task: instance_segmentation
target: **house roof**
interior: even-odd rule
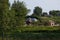
[[[37,17],[29,16],[24,17],[27,18],[34,18],[39,19]]]

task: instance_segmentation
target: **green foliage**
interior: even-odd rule
[[[9,0],[0,0],[0,25],[1,31],[5,31],[4,32],[8,29],[9,25],[8,27],[9,21],[9,14],[8,16],[9,12]]]
[[[4,33],[8,32],[6,33],[11,32],[13,32],[14,30],[14,32],[18,30],[16,29],[20,27],[20,26],[24,24],[25,17],[28,11],[24,3],[25,2],[21,2],[17,1],[18,2],[14,1],[14,3],[12,5],[11,9],[9,9],[10,5],[8,0],[6,0],[2,1],[4,0],[0,0],[0,30],[6,32]]]
[[[36,6],[34,10],[33,11],[33,15],[31,16],[35,16],[40,17],[42,13],[42,9],[43,8]]]
[[[14,2],[12,5],[12,10],[14,10],[16,14],[16,16],[21,17],[26,16],[27,12],[28,12],[26,6],[25,7],[24,2],[22,2],[16,1],[18,2]]]
[[[53,20],[60,24],[60,17],[57,17],[58,14],[60,14],[60,11],[56,11],[54,10],[49,12],[51,16],[52,15],[55,17],[45,17],[47,18],[41,17],[42,12],[42,8],[41,8],[37,6],[35,8],[33,11],[33,15],[31,16],[37,17],[39,21],[34,23],[33,21],[33,24],[35,25],[27,26],[25,28],[24,23],[25,25],[24,21],[25,23],[25,17],[28,12],[29,12],[31,11],[27,9],[24,3],[25,2],[20,2],[19,0],[16,2],[15,0],[11,7],[11,9],[8,8],[10,7],[9,0],[0,0],[0,32],[3,33],[1,32],[6,33],[14,33],[28,31],[32,31],[45,30],[56,30],[60,29],[59,27],[52,27],[48,26],[48,28],[46,25],[46,27],[43,25],[41,25],[42,27],[41,26],[40,28],[40,24],[44,24],[47,25],[47,23],[49,20]],[[47,15],[47,13],[43,14],[46,15]]]
[[[21,32],[29,31],[27,32],[33,31],[31,32],[35,31],[46,30],[51,31],[55,30],[59,30],[60,28],[60,27],[53,26],[55,27],[51,26],[53,27],[49,26],[28,26],[24,27],[21,27],[17,30]]]
[[[53,11],[49,11],[49,14],[53,16],[60,16],[60,11],[58,10],[51,10]]]
[[[6,40],[59,40],[60,38],[60,33],[56,33],[55,31],[55,33],[51,32],[42,32],[38,33],[20,33],[16,34],[18,33],[10,34],[5,34],[4,38],[3,39]],[[2,40],[2,35],[1,37],[0,35],[0,40]]]
[[[48,16],[48,13],[47,12],[43,12],[41,16]]]
[[[17,1],[16,3],[16,1],[12,4],[11,11],[12,9],[15,13],[15,18],[16,24],[15,25],[19,26],[23,24],[24,22],[25,17],[28,11],[28,10],[24,4],[24,2],[21,2]]]

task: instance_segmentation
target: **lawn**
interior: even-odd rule
[[[60,30],[59,30],[60,29],[60,27],[51,27],[51,26],[25,26],[25,27],[20,27],[20,28],[17,28],[18,32],[12,33],[12,34],[4,34],[4,37],[2,38],[2,36],[0,36],[0,40],[4,39],[4,40],[59,40],[60,39]],[[58,31],[59,30],[59,31]],[[0,35],[1,35],[1,34]]]
[[[37,31],[44,30],[42,31],[46,30],[51,31],[55,30],[59,30],[60,28],[60,27],[54,26],[55,27],[47,26],[28,26],[24,27],[21,27],[17,29],[17,30],[21,32],[28,31]]]

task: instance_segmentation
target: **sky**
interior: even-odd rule
[[[43,12],[47,12],[47,13],[51,10],[60,10],[60,0],[18,0],[20,1],[24,1],[27,8],[31,10],[31,12],[27,15],[31,15],[33,12],[34,7],[38,6],[42,8]],[[9,0],[11,4],[12,4],[14,0]]]

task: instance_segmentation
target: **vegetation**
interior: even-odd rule
[[[43,26],[28,26],[26,27],[20,27],[18,31],[21,32],[38,32],[38,34],[41,30],[44,31],[45,30],[46,32],[46,30],[50,31],[59,30],[60,28],[60,27],[56,27],[46,26],[47,27]]]
[[[21,29],[18,29],[22,27],[22,30],[23,30],[23,28],[26,28],[24,26],[25,25],[25,17],[29,11],[29,9],[26,8],[25,4],[24,4],[24,2],[21,2],[18,0],[18,1],[14,1],[14,3],[12,4],[12,6],[10,7],[9,0],[2,1],[2,0],[0,1],[0,4],[1,6],[0,6],[0,27],[1,29],[0,30],[3,32],[4,31],[4,32],[13,32],[13,31],[18,31],[18,30],[21,30]],[[37,17],[39,20],[38,22],[34,23],[35,25],[31,25],[31,26],[28,25],[29,28],[26,29],[29,30],[29,28],[35,30],[36,27],[38,30],[50,30],[49,28],[48,29],[46,27],[44,27],[44,25],[47,25],[47,22],[48,20],[53,20],[60,24],[60,17],[57,14],[59,14],[60,11],[58,10],[57,11],[51,11],[49,12],[50,13],[50,15],[52,15],[52,16],[48,16],[46,17],[46,16],[43,17],[43,16],[41,16],[42,15],[42,8],[38,6],[35,7],[35,9],[33,10],[33,15],[30,16],[34,16]],[[49,15],[46,12],[43,12],[43,15]],[[41,28],[41,26],[39,25],[44,24],[42,25],[43,26],[43,29]],[[58,16],[54,16],[54,14]],[[57,30],[53,28],[53,30]],[[1,4],[3,4],[2,6]],[[38,23],[36,24],[36,23]],[[36,26],[34,27],[34,26]],[[4,6],[4,7],[3,7]],[[56,14],[55,13],[56,13]],[[53,16],[53,17],[52,17]],[[25,29],[24,30],[25,30]]]
[[[21,40],[23,39],[29,40],[29,38],[32,38],[32,40],[35,39],[37,40],[38,39],[39,40],[40,37],[45,38],[46,36],[52,38],[52,35],[57,38],[56,36],[58,35],[58,37],[60,37],[59,35],[60,35],[60,33],[57,33],[57,32],[56,33],[49,33],[51,31],[53,32],[54,31],[60,30],[60,26],[48,26],[47,23],[49,20],[53,20],[60,25],[60,10],[52,10],[52,11],[49,11],[49,15],[47,14],[47,12],[42,12],[42,8],[38,6],[35,7],[35,9],[33,10],[33,14],[31,16],[37,17],[38,18],[38,22],[34,22],[34,25],[33,24],[32,25],[25,25],[26,23],[25,22],[26,19],[25,18],[28,12],[30,12],[30,9],[27,9],[27,8],[24,2],[21,2],[19,0],[18,1],[14,1],[14,3],[12,4],[12,6],[10,7],[10,3],[9,3],[9,0],[0,0],[0,40],[5,40],[5,39],[7,40],[10,40],[5,38],[6,38],[12,37],[12,40],[15,40],[14,38],[18,37],[16,40],[19,38],[21,38]],[[42,13],[44,14],[42,15]],[[44,31],[46,31],[46,33]],[[7,35],[9,35],[7,36]],[[17,35],[15,36],[15,35]],[[3,38],[1,39],[1,38]],[[49,31],[49,32],[48,31]],[[50,35],[49,35],[50,34]],[[3,39],[4,38],[4,39]],[[20,39],[19,39],[20,40]],[[31,40],[31,39],[30,40]]]
[[[48,12],[50,13],[49,14],[52,16],[60,16],[60,11],[58,10],[52,10]]]
[[[34,10],[33,9],[33,13],[32,16],[39,17],[41,16],[42,12],[42,8],[38,6],[36,6]]]
[[[37,40],[59,40],[60,38],[60,33],[54,33],[46,32],[43,32],[39,33],[26,33],[14,34],[10,34],[6,35],[5,33],[4,40],[11,40],[9,39],[14,40],[34,40],[32,39]],[[2,40],[1,37],[0,38]]]

